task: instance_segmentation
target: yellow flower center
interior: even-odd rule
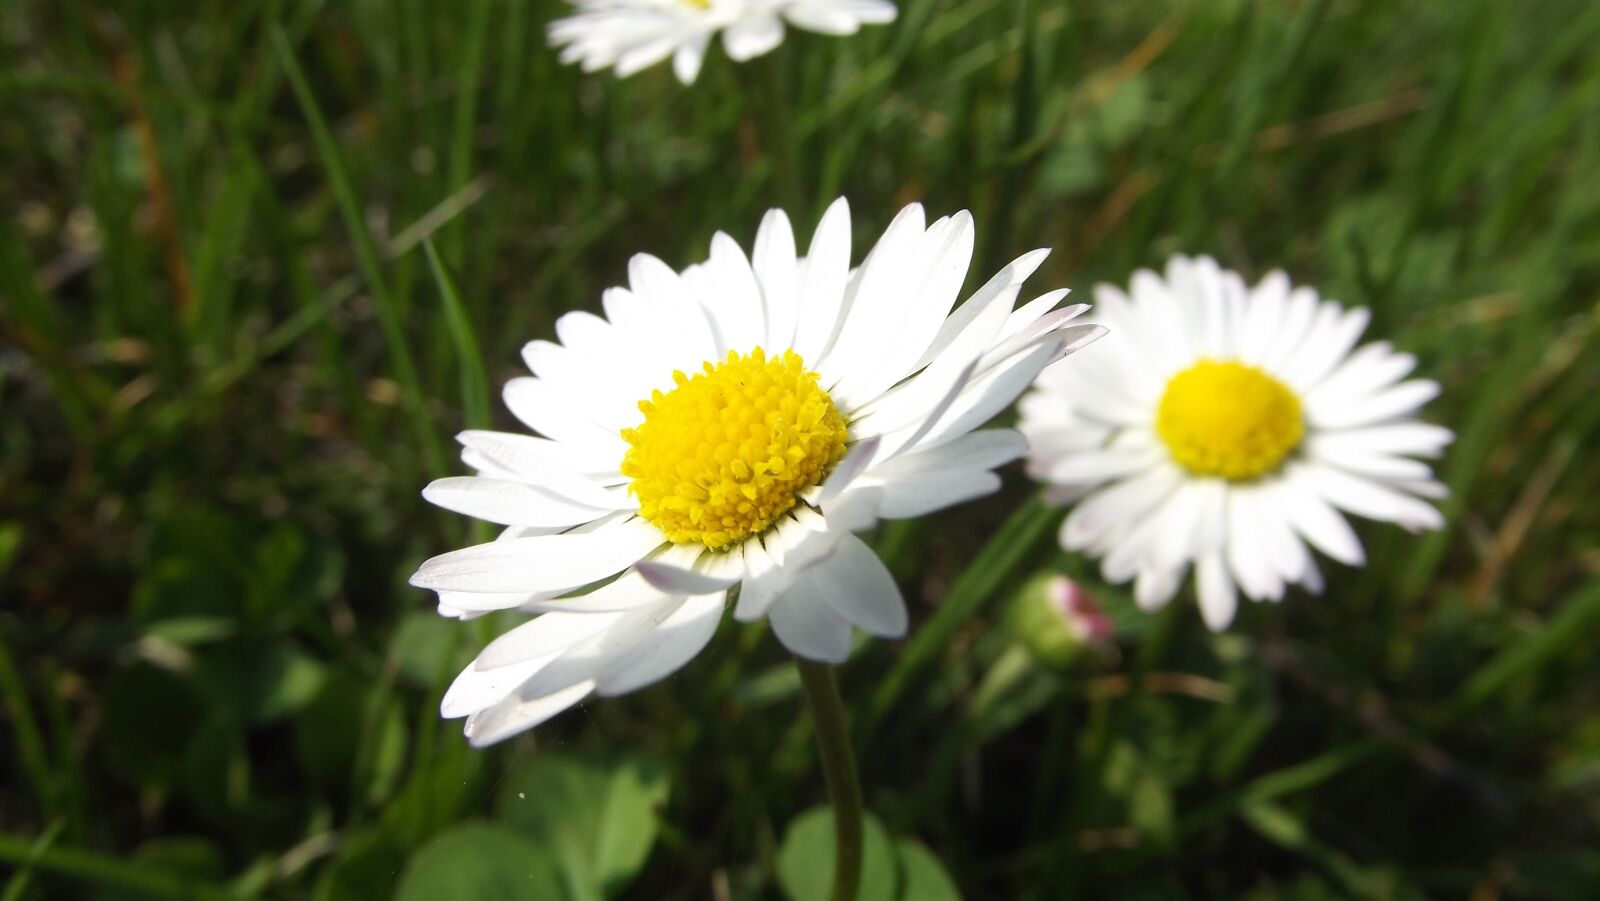
[[[711,5],[711,0],[684,0],[684,2],[691,6],[701,10],[709,9]]]
[[[1194,475],[1223,477],[1233,481],[1247,481],[1271,472],[1299,445],[1305,430],[1299,399],[1287,386],[1262,370],[1242,363],[1202,360],[1169,379],[1157,413],[1156,429],[1175,460]]]
[[[821,482],[832,465],[844,454],[848,425],[817,378],[792,350],[770,359],[759,346],[746,356],[732,351],[721,364],[706,363],[697,375],[674,372],[675,388],[665,393],[657,391],[638,405],[645,418],[639,426],[620,433],[630,446],[620,467],[640,505],[640,513],[675,543],[719,549],[765,529],[795,504],[799,493]]]

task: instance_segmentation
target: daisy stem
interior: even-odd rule
[[[845,721],[844,709],[832,667],[797,657],[796,662],[813,723],[826,786],[834,816],[836,848],[832,901],[855,901],[860,884],[863,856],[863,806],[854,755]]]

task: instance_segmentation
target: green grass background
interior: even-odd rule
[[[9,0],[0,22],[0,898],[811,898],[826,842],[801,814],[823,797],[793,669],[763,630],[726,623],[707,652],[664,686],[584,707],[488,753],[471,751],[435,704],[457,668],[504,622],[444,622],[404,579],[421,558],[485,535],[418,498],[427,479],[459,471],[449,437],[462,427],[512,426],[494,393],[562,311],[593,308],[639,250],[681,266],[700,259],[717,228],[747,243],[768,206],[787,206],[804,235],[834,195],[851,198],[859,252],[905,201],[974,212],[980,233],[973,284],[1023,250],[1055,248],[1035,285],[1087,288],[1180,252],[1206,252],[1253,277],[1277,267],[1375,315],[1369,335],[1414,352],[1445,391],[1426,413],[1460,436],[1441,464],[1450,528],[1422,538],[1367,524],[1368,567],[1331,573],[1327,593],[1245,610],[1228,635],[1207,635],[1188,601],[1150,619],[1109,588],[1120,653],[1063,675],[1030,663],[1008,629],[1007,597],[1034,570],[1095,571],[1054,551],[1053,524],[1015,472],[1002,496],[877,535],[914,611],[909,642],[866,644],[842,671],[875,830],[867,898],[1072,898],[1600,898],[1600,402],[1600,5],[1582,1],[1222,0],[904,0],[899,21],[844,40],[794,33],[772,57],[735,68],[718,49],[690,90],[660,67],[625,81],[559,66],[541,31],[563,8],[546,0],[218,0],[84,4]]]

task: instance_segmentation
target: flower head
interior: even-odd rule
[[[728,57],[741,62],[763,55],[778,46],[784,37],[785,22],[798,28],[833,35],[852,35],[861,25],[893,22],[897,8],[887,0],[574,0],[579,9],[573,16],[553,22],[549,28],[550,43],[561,48],[562,62],[578,62],[586,72],[613,67],[619,76],[628,76],[671,56],[675,73],[684,84],[691,84],[698,75],[710,39],[719,31]]]
[[[783,212],[766,215],[749,256],[727,235],[714,236],[708,261],[678,272],[652,256],[633,257],[627,287],[604,292],[604,317],[576,311],[556,321],[557,342],[533,341],[523,351],[533,376],[511,380],[503,393],[509,409],[537,435],[463,432],[464,460],[478,475],[437,480],[423,494],[439,506],[508,527],[499,540],[437,556],[421,565],[411,584],[438,591],[441,613],[464,618],[509,608],[536,615],[490,644],[446,693],[444,715],[469,717],[466,731],[476,744],[493,742],[540,722],[593,692],[617,695],[666,676],[706,645],[735,586],[738,620],[768,619],[781,643],[805,658],[838,663],[849,656],[852,626],[885,638],[904,634],[908,615],[893,578],[855,534],[883,518],[913,517],[990,493],[1000,486],[993,469],[1024,454],[1022,435],[1008,429],[972,431],[1011,403],[1043,368],[1103,333],[1101,326],[1070,324],[1084,305],[1056,309],[1066,291],[1053,291],[1014,309],[1021,285],[1046,256],[1039,250],[1015,260],[955,308],[973,249],[973,220],[964,212],[927,224],[919,204],[903,209],[858,268],[851,269],[849,209],[841,199],[829,208],[802,258]]]
[[[1413,420],[1417,410],[1439,392],[1436,382],[1404,379],[1416,361],[1381,341],[1353,350],[1370,317],[1365,309],[1347,310],[1274,272],[1253,288],[1208,258],[1175,257],[1162,275],[1136,272],[1129,293],[1107,285],[1097,288],[1095,319],[1111,328],[1111,336],[1069,368],[1048,369],[1021,404],[1021,429],[1030,441],[1028,473],[1051,486],[1055,501],[1077,505],[1060,529],[1062,546],[1103,556],[1102,573],[1112,583],[1135,579],[1135,599],[1147,610],[1166,604],[1193,565],[1201,611],[1213,630],[1231,623],[1240,591],[1253,600],[1281,600],[1289,583],[1320,591],[1321,577],[1306,544],[1347,565],[1363,564],[1363,548],[1341,512],[1394,522],[1412,530],[1441,527],[1443,517],[1426,499],[1445,496],[1427,464],[1411,458],[1437,456],[1453,437],[1447,429]]]

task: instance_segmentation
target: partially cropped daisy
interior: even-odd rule
[[[903,209],[858,268],[851,270],[849,210],[842,199],[827,210],[803,258],[782,211],[766,215],[749,256],[724,233],[713,237],[708,261],[678,272],[650,255],[631,259],[628,286],[603,293],[604,317],[576,311],[556,321],[557,342],[533,341],[523,351],[533,376],[511,380],[503,394],[510,411],[538,436],[476,431],[461,434],[465,460],[479,475],[437,480],[423,494],[436,505],[508,527],[498,541],[437,556],[421,565],[411,584],[438,591],[441,613],[464,618],[503,608],[538,614],[489,645],[445,695],[445,716],[468,716],[467,734],[482,745],[534,725],[587,695],[624,693],[667,675],[699,652],[716,628],[729,590],[739,586],[736,619],[768,619],[778,640],[802,658],[838,663],[850,654],[852,626],[884,638],[903,635],[908,615],[894,581],[873,552],[854,534],[883,518],[909,518],[989,493],[1000,485],[993,469],[1024,454],[1025,442],[1013,429],[972,431],[1012,402],[1044,367],[1101,334],[1101,326],[1067,324],[1086,306],[1057,307],[1067,291],[1054,291],[1013,309],[1022,284],[1047,254],[1039,250],[1017,259],[952,311],[972,257],[974,229],[966,211],[926,224],[919,204]]]
[[[1307,544],[1343,564],[1362,565],[1363,549],[1343,513],[1396,523],[1412,531],[1442,526],[1441,513],[1427,501],[1446,494],[1420,457],[1436,457],[1453,438],[1449,430],[1414,420],[1417,410],[1440,391],[1432,380],[1403,380],[1417,361],[1382,341],[1353,350],[1370,317],[1365,309],[1348,310],[1274,271],[1253,288],[1211,259],[1177,257],[1168,264],[1165,278],[1147,270],[1134,274],[1130,292],[1097,286],[1095,320],[1109,327],[1111,335],[1070,367],[1047,370],[1021,404],[1021,429],[1029,440],[1028,473],[1051,486],[1055,501],[1076,504],[1059,532],[1063,547],[1103,556],[1102,572],[1111,583],[1135,579],[1135,598],[1146,610],[1163,606],[1179,588],[1192,566],[1203,619],[1215,630],[1230,624],[1241,592],[1252,600],[1280,600],[1289,583],[1320,592],[1322,581]]]
[[[896,18],[896,6],[887,0],[574,0],[578,10],[573,16],[553,22],[549,28],[550,43],[561,48],[562,62],[578,62],[586,72],[612,67],[619,76],[628,76],[672,56],[675,74],[685,85],[695,81],[712,37],[720,31],[724,48],[731,59],[742,62],[763,55],[781,44],[786,22],[798,28],[833,35],[853,35],[863,24],[885,24]]]

